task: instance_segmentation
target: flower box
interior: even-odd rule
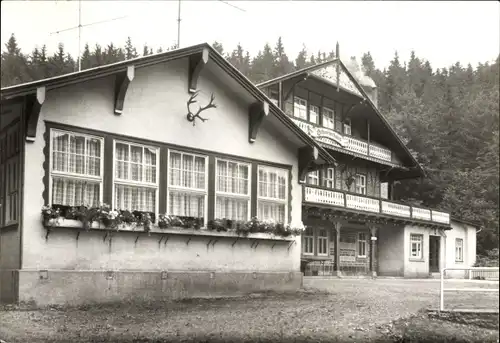
[[[209,230],[205,228],[197,229],[192,229],[172,227],[164,229],[161,228],[156,225],[151,225],[149,231],[145,231],[143,227],[132,224],[123,224],[116,228],[109,228],[100,222],[93,222],[88,230],[95,231],[131,232],[162,235],[178,235],[201,236],[224,237],[228,237],[244,239],[273,240],[290,242],[295,240],[295,236],[291,235],[286,237],[275,235],[271,233],[264,233],[260,232],[254,233],[249,233],[246,235],[238,234],[235,230],[231,229],[227,231],[223,231]],[[56,229],[66,229],[85,230],[81,221],[72,219],[57,218],[57,220],[51,219],[44,222],[44,226],[49,230]]]

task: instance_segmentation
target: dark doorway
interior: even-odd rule
[[[429,236],[429,272],[431,273],[440,272],[439,268],[440,250],[440,238],[442,237],[436,236]]]

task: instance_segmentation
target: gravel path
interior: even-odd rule
[[[384,331],[391,321],[417,313],[421,309],[437,306],[439,283],[401,280],[373,280],[343,279],[317,280],[304,279],[305,290],[297,293],[275,294],[259,294],[242,298],[216,299],[201,299],[179,302],[142,305],[93,306],[86,308],[76,308],[33,310],[14,310],[0,311],[0,338],[8,342],[208,342],[346,342],[387,341]],[[491,305],[493,300],[498,304],[498,294],[492,293],[476,298],[476,304]],[[481,287],[498,287],[498,283],[494,284],[482,283]],[[466,287],[463,282],[459,287]]]

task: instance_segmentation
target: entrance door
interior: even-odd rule
[[[439,272],[439,267],[440,247],[440,238],[442,237],[436,236],[429,236],[429,272],[431,273],[435,272]]]

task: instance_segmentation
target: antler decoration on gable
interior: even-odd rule
[[[193,126],[195,126],[195,119],[198,118],[202,121],[204,122],[209,119],[208,118],[204,118],[200,116],[201,112],[210,108],[216,108],[216,104],[213,103],[215,99],[215,97],[213,93],[212,92],[211,98],[209,104],[203,107],[200,106],[196,113],[193,113],[190,108],[190,105],[197,102],[196,98],[198,94],[198,91],[197,91],[191,95],[187,103],[187,107],[188,111],[187,118],[188,121],[193,122]]]

